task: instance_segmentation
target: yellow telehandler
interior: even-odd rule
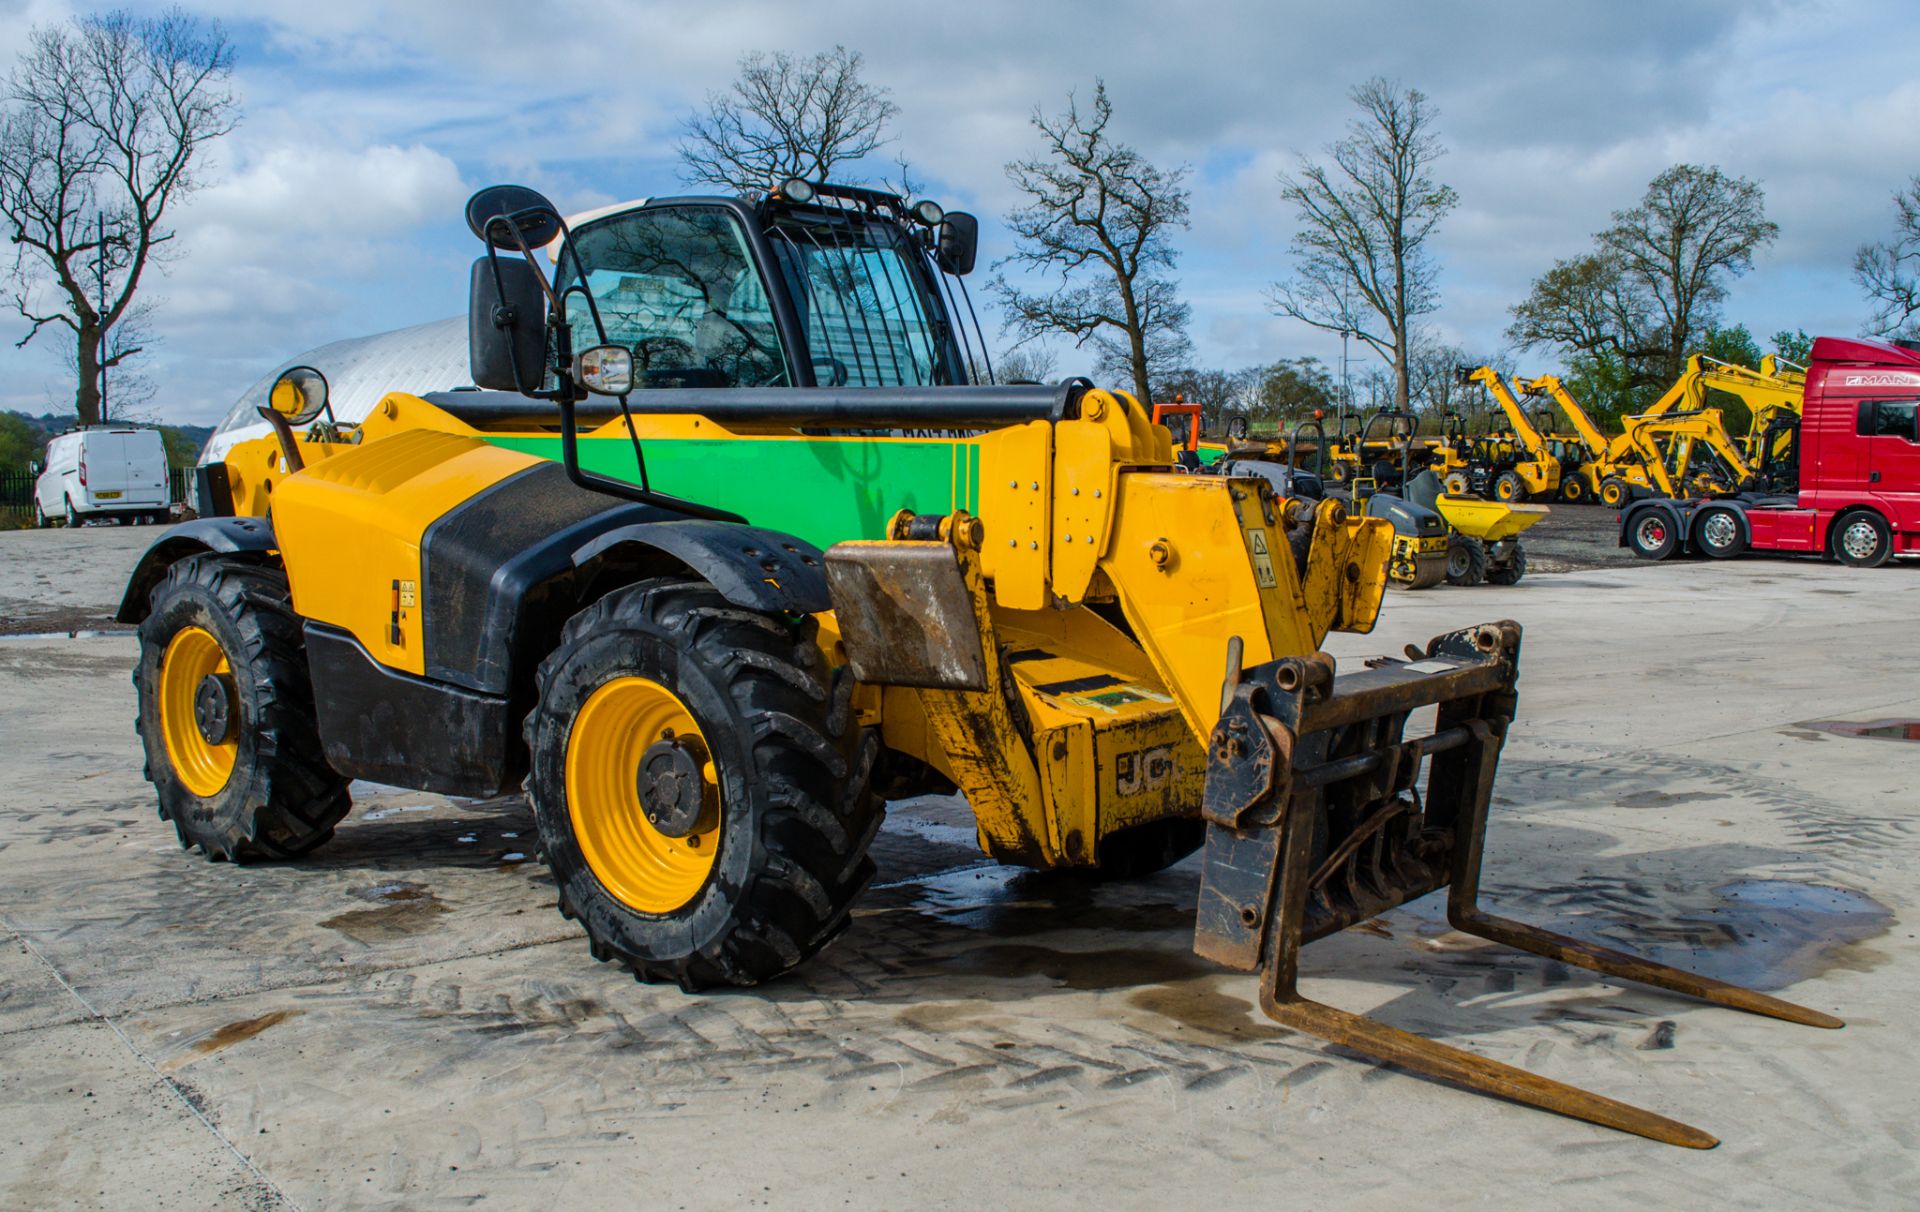
[[[1700,1129],[1310,1000],[1297,987],[1301,945],[1443,889],[1453,927],[1572,965],[1803,1024],[1841,1026],[1820,1012],[1492,915],[1479,902],[1483,847],[1499,756],[1514,717],[1521,628],[1505,620],[1466,628],[1343,674],[1319,647],[1329,629],[1370,630],[1382,599],[1391,528],[1339,504],[1278,499],[1261,479],[1179,472],[1169,436],[1131,396],[1085,384],[968,386],[951,286],[974,265],[973,221],[875,191],[792,180],[750,198],[674,198],[610,208],[572,225],[533,190],[497,185],[471,199],[467,221],[485,247],[470,276],[472,390],[390,394],[359,424],[335,422],[315,369],[288,371],[261,412],[274,429],[207,470],[202,503],[229,509],[168,531],[137,564],[119,614],[139,628],[139,730],[162,817],[211,859],[297,859],[324,842],[347,812],[352,778],[477,797],[525,787],[562,913],[579,922],[592,955],[687,990],[764,982],[797,967],[841,933],[874,868],[867,854],[889,792],[957,786],[973,809],[981,849],[1006,863],[1144,874],[1200,850],[1195,950],[1226,967],[1261,974],[1260,1006],[1279,1023],[1423,1075],[1681,1146],[1717,1143]]]
[[[1729,432],[1719,410],[1702,406],[1681,410],[1680,404],[1701,401],[1705,371],[1697,355],[1689,372],[1646,413],[1621,418],[1623,432],[1609,440],[1555,375],[1516,379],[1516,387],[1526,396],[1548,398],[1559,404],[1584,447],[1583,457],[1569,468],[1562,482],[1562,497],[1570,502],[1596,500],[1610,508],[1619,508],[1636,496],[1681,497],[1736,490],[1754,481],[1755,472],[1740,441]]]

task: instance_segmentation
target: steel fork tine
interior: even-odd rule
[[[1710,1149],[1720,1144],[1716,1137],[1682,1122],[1441,1043],[1290,993],[1273,990],[1263,981],[1261,1002],[1264,1012],[1276,1022],[1388,1064],[1477,1091],[1668,1144],[1697,1149]]]
[[[1449,921],[1459,931],[1606,975],[1617,977],[1693,996],[1726,1007],[1814,1027],[1837,1029],[1846,1024],[1839,1018],[1745,988],[1647,960],[1484,912],[1476,906],[1449,907]]]

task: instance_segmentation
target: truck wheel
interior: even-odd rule
[[[1449,539],[1446,581],[1452,585],[1466,587],[1477,586],[1485,580],[1487,575],[1488,558],[1485,544],[1479,540],[1456,535]]]
[[[1722,506],[1706,508],[1697,516],[1693,531],[1696,545],[1710,557],[1718,559],[1730,558],[1742,554],[1748,545],[1740,520],[1732,509]]]
[[[1858,567],[1877,567],[1887,562],[1892,550],[1892,535],[1887,523],[1877,513],[1862,510],[1842,516],[1835,524],[1832,542],[1835,553],[1842,563]]]
[[[155,785],[161,818],[172,821],[184,847],[199,846],[209,859],[242,861],[298,858],[326,841],[349,809],[348,781],[327,766],[319,739],[300,629],[283,571],[232,557],[200,555],[174,563],[150,595],[151,611],[139,628],[141,652],[134,676],[140,708],[137,723],[146,754],[145,776]]]
[[[884,811],[871,783],[878,739],[849,722],[849,679],[831,680],[811,639],[786,619],[736,608],[705,583],[662,577],[616,591],[572,617],[538,674],[538,702],[524,725],[532,760],[527,788],[563,914],[581,921],[595,959],[621,961],[641,980],[675,982],[685,989],[758,984],[795,968],[841,933],[874,868],[866,852]]]
[[[1628,545],[1638,557],[1655,560],[1666,559],[1677,548],[1678,537],[1672,522],[1664,513],[1650,509],[1633,521],[1628,530]]]
[[[1508,586],[1517,584],[1524,578],[1527,568],[1527,562],[1524,549],[1517,542],[1506,563],[1489,567],[1485,578],[1489,584]]]
[[[1616,477],[1609,477],[1601,483],[1599,490],[1599,500],[1605,507],[1618,509],[1629,500],[1631,494],[1627,482]]]
[[[1495,499],[1504,502],[1520,502],[1526,500],[1528,493],[1524,482],[1516,472],[1508,471],[1500,474],[1493,483],[1493,495]]]
[[[1583,475],[1574,474],[1563,478],[1561,485],[1561,495],[1564,501],[1574,504],[1583,503],[1587,497],[1587,485]]]

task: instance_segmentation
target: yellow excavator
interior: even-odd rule
[[[1442,442],[1440,473],[1450,494],[1478,493],[1500,502],[1517,503],[1536,497],[1553,497],[1560,492],[1562,469],[1545,436],[1537,429],[1498,371],[1490,366],[1457,368],[1456,376],[1463,385],[1478,384],[1505,415],[1509,429],[1474,436],[1457,429]]]
[[[1276,1022],[1388,1065],[1672,1144],[1707,1149],[1716,1138],[1689,1125],[1314,1001],[1298,988],[1302,946],[1442,889],[1453,929],[1604,974],[1811,1026],[1842,1026],[1824,1013],[1494,915],[1481,905],[1481,868],[1499,758],[1516,713],[1521,628],[1506,620],[1465,628],[1342,673],[1320,646],[1329,630],[1370,631],[1382,601],[1392,528],[1340,504],[1278,498],[1264,479],[1182,472],[1168,434],[1132,396],[1086,384],[971,385],[947,288],[974,266],[974,221],[872,190],[793,180],[746,198],[666,198],[595,211],[573,225],[534,190],[500,185],[474,195],[466,219],[484,248],[468,279],[472,390],[388,393],[362,422],[334,422],[317,369],[288,371],[260,410],[272,430],[203,470],[203,517],[166,532],[135,565],[118,617],[138,627],[138,727],[159,810],[184,844],[220,861],[296,860],[323,844],[350,810],[353,779],[464,796],[525,791],[559,903],[594,957],[686,990],[755,985],[796,969],[846,931],[875,866],[867,853],[890,796],[957,788],[972,809],[980,848],[1003,863],[1141,876],[1198,851],[1195,951],[1229,969],[1260,973],[1259,1005]]]
[[[1637,496],[1678,497],[1737,489],[1755,475],[1740,442],[1728,432],[1719,410],[1701,407],[1681,411],[1678,406],[1699,398],[1701,375],[1697,372],[1671,389],[1647,412],[1622,418],[1623,433],[1609,439],[1556,375],[1516,379],[1516,387],[1524,396],[1549,398],[1560,406],[1584,449],[1584,457],[1567,471],[1561,486],[1562,499],[1572,502],[1596,499],[1608,508],[1618,508]]]

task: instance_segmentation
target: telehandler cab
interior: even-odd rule
[[[1231,968],[1261,973],[1261,1007],[1282,1024],[1432,1077],[1682,1146],[1714,1145],[1702,1130],[1309,1000],[1296,987],[1301,945],[1443,888],[1454,928],[1595,971],[1806,1024],[1841,1026],[1826,1014],[1487,914],[1478,904],[1482,849],[1498,760],[1515,709],[1520,627],[1508,621],[1470,627],[1345,675],[1317,648],[1329,629],[1370,630],[1381,600],[1390,528],[1331,502],[1280,501],[1260,480],[1178,472],[1168,436],[1129,395],[1086,385],[970,387],[932,275],[971,267],[970,223],[889,197],[789,183],[760,199],[669,199],[568,224],[532,190],[495,186],[471,200],[468,220],[486,248],[470,279],[472,390],[428,398],[395,392],[354,428],[323,422],[324,378],[294,373],[272,391],[273,447],[224,464],[238,511],[172,529],[138,563],[119,615],[139,627],[139,729],[162,816],[211,859],[296,859],[325,841],[348,810],[351,778],[472,796],[525,787],[562,912],[580,922],[593,956],[684,988],[757,984],[795,968],[841,933],[874,867],[866,854],[890,791],[953,785],[967,796],[983,850],[1004,862],[1143,874],[1201,848],[1195,950]],[[635,481],[593,470],[579,426],[611,406]],[[559,462],[522,450],[530,426],[558,443]],[[1408,716],[1430,706],[1433,731],[1407,738]],[[915,385],[847,390],[860,376]],[[532,253],[554,250],[552,281]]]

